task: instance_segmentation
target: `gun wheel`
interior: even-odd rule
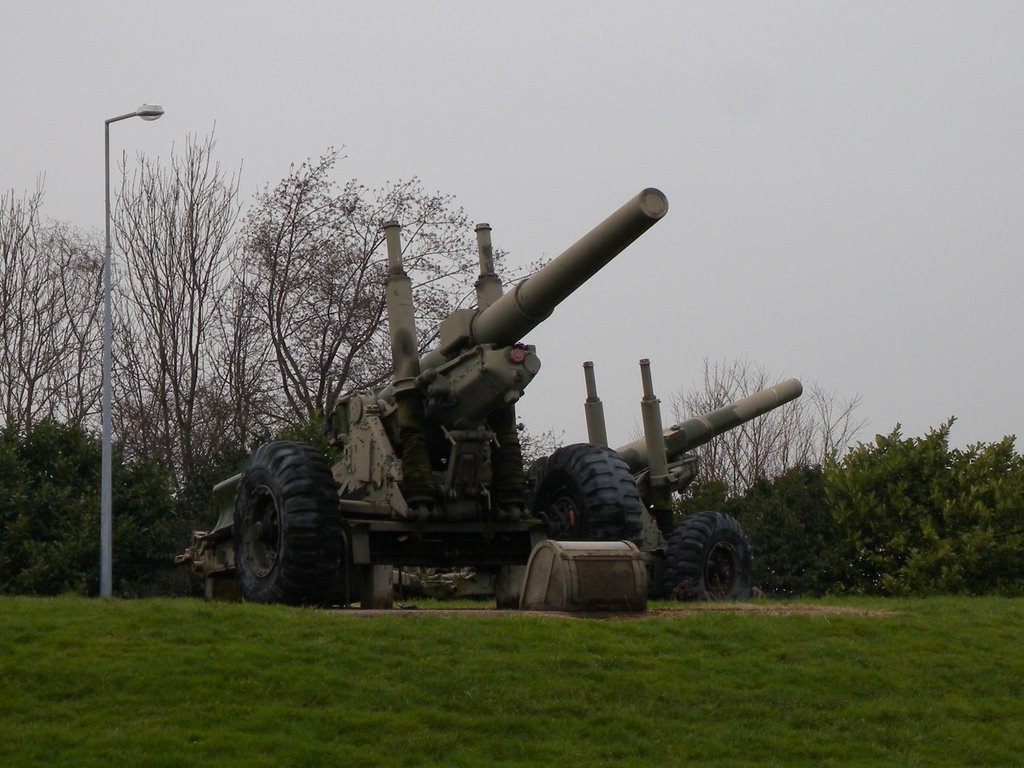
[[[676,528],[669,539],[665,569],[665,590],[671,597],[681,600],[706,600],[715,601],[751,599],[752,594],[753,571],[752,562],[752,550],[748,539],[739,522],[730,516],[717,512],[700,512],[684,519]]]
[[[590,540],[595,541],[638,540],[641,532],[643,508],[633,477],[624,461],[610,448],[593,444],[574,444],[557,449],[543,464],[532,493],[532,511],[536,514],[547,518],[551,537],[564,540]]]
[[[272,442],[260,446],[249,458],[236,491],[233,533],[236,571],[243,598],[251,602],[300,604],[322,602],[334,584],[341,560],[341,519],[338,506],[337,487],[325,457],[311,446],[293,442]]]

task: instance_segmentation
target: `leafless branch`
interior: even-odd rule
[[[733,492],[739,493],[752,486],[757,479],[775,477],[794,466],[821,464],[845,451],[864,424],[855,417],[860,397],[844,401],[815,383],[811,383],[800,398],[725,433],[698,449],[701,479],[724,481]],[[678,421],[714,410],[775,383],[768,371],[745,360],[712,362],[705,359],[702,380],[699,384],[674,396],[672,403],[674,416]]]

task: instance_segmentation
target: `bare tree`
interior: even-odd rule
[[[62,222],[49,222],[46,231],[46,247],[59,306],[55,307],[61,321],[56,324],[51,342],[58,350],[51,383],[52,406],[48,414],[54,418],[72,424],[84,423],[98,418],[101,389],[102,325],[102,264],[99,235],[87,234]]]
[[[13,191],[6,192],[0,200],[0,306],[0,331],[3,345],[0,349],[0,395],[3,399],[3,412],[6,423],[30,423],[33,415],[33,392],[40,376],[34,372],[38,341],[34,326],[40,315],[36,306],[36,294],[31,288],[37,274],[44,267],[39,256],[40,207],[43,195],[41,183],[35,192],[17,199]]]
[[[18,197],[11,191],[0,195],[0,414],[6,423],[18,423],[27,428],[42,417],[78,423],[94,414],[99,392],[99,365],[100,329],[98,324],[100,267],[98,242],[63,223],[41,221],[43,190],[41,181],[35,192]]]
[[[803,396],[720,436],[698,449],[700,460],[700,480],[721,480],[735,493],[740,493],[753,485],[758,478],[774,478],[793,466],[821,464],[845,451],[863,426],[863,421],[855,417],[860,397],[843,400],[814,382],[806,386]],[[714,362],[704,359],[703,380],[690,389],[678,392],[672,399],[673,414],[677,421],[714,410],[776,383],[768,371],[745,360]]]
[[[384,383],[391,370],[384,305],[387,260],[383,250],[382,222],[393,219],[403,224],[403,261],[415,284],[421,347],[429,343],[437,323],[466,295],[466,277],[476,270],[471,228],[462,209],[453,208],[451,196],[427,193],[416,178],[371,189],[351,180],[340,188],[329,178],[339,154],[331,149],[316,162],[302,163],[275,188],[260,195],[248,219],[245,234],[245,281],[240,287],[243,300],[236,310],[234,328],[247,339],[236,347],[240,351],[261,348],[251,334],[260,333],[273,357],[231,363],[235,384],[273,395],[260,401],[277,405],[271,419],[289,422],[328,414],[344,391]],[[250,325],[255,316],[259,327]]]
[[[260,313],[251,305],[254,301],[253,290],[243,265],[242,271],[233,276],[229,293],[215,331],[218,335],[216,354],[211,362],[221,388],[224,404],[218,420],[223,423],[225,436],[236,446],[247,448],[274,429],[281,422],[275,402],[273,371],[274,353],[260,320]]]
[[[521,424],[519,424],[521,448],[525,466],[529,467],[533,462],[544,459],[549,456],[556,450],[565,444],[565,434],[562,430],[556,434],[553,429],[548,429],[538,433],[532,432]]]
[[[223,438],[225,403],[223,389],[212,364],[223,338],[216,332],[226,306],[226,295],[237,252],[234,230],[240,211],[237,174],[227,174],[213,158],[214,138],[188,138],[181,154],[172,153],[168,168],[142,155],[131,177],[124,171],[115,216],[117,242],[124,266],[117,282],[118,312],[116,373],[117,430],[129,451],[158,457],[170,467],[179,482],[187,476],[196,462],[214,451]]]

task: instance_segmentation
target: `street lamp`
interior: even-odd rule
[[[110,123],[138,116],[147,121],[157,120],[164,112],[163,108],[157,105],[143,104],[135,111],[105,120],[105,222],[106,234],[103,273],[104,307],[102,377],[102,447],[101,470],[101,550],[100,597],[112,597],[112,467],[111,444],[111,324],[111,262],[112,258],[110,188]]]

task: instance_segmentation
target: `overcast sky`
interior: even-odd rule
[[[113,151],[165,156],[189,134],[216,132],[218,160],[242,171],[244,197],[283,178],[289,167],[332,146],[346,148],[337,174],[373,185],[418,174],[428,188],[454,194],[473,220],[491,222],[494,241],[520,263],[556,255],[644,186],[659,186],[671,201],[667,217],[570,299],[526,341],[536,344],[544,367],[519,407],[530,429],[564,431],[566,441],[584,440],[582,360],[594,359],[614,445],[631,440],[639,422],[639,357],[649,357],[668,423],[671,394],[700,378],[703,360],[747,359],[775,374],[815,382],[843,397],[862,396],[863,441],[900,423],[913,436],[955,415],[954,443],[988,442],[1023,431],[1024,393],[1019,301],[1024,274],[1024,2],[505,2],[148,2],[4,0],[0,20],[0,71],[4,73],[0,152],[0,190],[27,191],[45,173],[46,215],[100,231],[103,224],[103,121],[152,101],[167,110],[159,122],[125,121],[112,127]]]

